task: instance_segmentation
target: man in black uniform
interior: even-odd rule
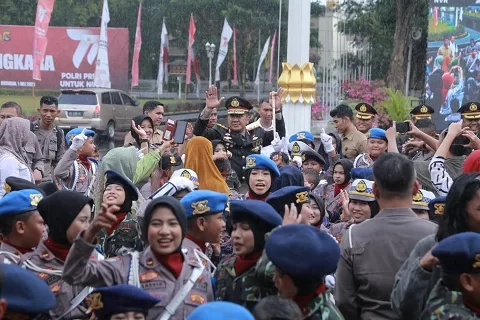
[[[212,110],[218,107],[223,100],[217,98],[217,89],[213,86],[207,91],[206,106],[201,113],[195,125],[196,130],[195,135],[204,137],[210,140],[223,140],[232,154],[231,161],[232,167],[236,172],[241,182],[245,181],[245,159],[249,154],[260,153],[261,147],[270,145],[274,137],[273,131],[265,132],[260,126],[247,132],[246,128],[249,118],[248,114],[253,107],[248,101],[240,97],[232,97],[226,100],[225,105],[227,111],[228,128],[218,123],[211,128],[206,129]],[[286,133],[284,120],[281,111],[281,97],[272,92],[270,101],[275,100],[276,131],[281,139]]]

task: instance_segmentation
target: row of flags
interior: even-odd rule
[[[45,54],[47,43],[46,35],[55,0],[38,0],[35,27],[35,31],[33,51],[34,61],[32,78],[37,81],[41,81],[40,66]],[[108,0],[103,0],[101,27],[98,53],[96,60],[96,65],[94,82],[96,87],[111,88],[108,55],[108,39],[107,30],[110,19]],[[233,30],[225,17],[222,30],[215,71],[215,81],[220,81],[220,68],[224,61],[228,53],[229,42],[233,36],[233,84],[237,83],[236,34],[235,26]],[[189,29],[186,80],[186,84],[191,84],[192,68],[196,78],[197,90],[197,95],[199,94],[200,72],[199,67],[199,63],[194,51],[193,46],[195,39],[196,28],[193,14],[190,15]],[[157,79],[157,94],[163,94],[163,85],[168,79],[168,33],[164,19],[162,25],[159,63],[159,67]],[[132,78],[131,85],[134,87],[139,85],[139,60],[142,42],[141,29],[142,1],[140,1],[137,17],[137,21],[133,56],[132,63]],[[272,75],[274,56],[276,41],[276,30],[270,44],[270,36],[266,41],[260,56],[255,82],[258,86],[261,67],[263,62],[267,63],[265,67],[269,66],[269,82],[272,83]],[[270,49],[270,57],[266,60],[267,54]]]

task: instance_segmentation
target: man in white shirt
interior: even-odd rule
[[[274,113],[273,108],[270,104],[268,98],[266,98],[261,101],[261,103],[258,108],[259,119],[247,125],[246,129],[249,131],[259,127],[266,131],[270,131],[274,130],[273,123],[272,118],[273,120]]]
[[[451,36],[450,39],[449,48],[451,49],[453,56],[453,57],[457,57],[457,55],[459,52],[459,50],[457,44],[455,43],[455,39],[456,40],[454,36]]]

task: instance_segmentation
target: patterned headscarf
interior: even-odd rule
[[[15,156],[17,160],[26,165],[28,165],[29,160],[25,148],[30,139],[29,135],[33,134],[30,130],[30,122],[24,118],[15,117],[3,120],[0,126],[0,153],[7,151]]]

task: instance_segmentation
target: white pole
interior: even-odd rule
[[[281,45],[280,47],[281,41],[281,30],[282,10],[282,4],[283,0],[280,0],[279,11],[279,21],[277,47],[277,68],[276,73],[277,85],[276,83],[277,91],[279,87],[278,84],[279,73],[280,63],[280,51]]]
[[[210,52],[209,55],[209,86],[213,85],[212,84],[212,57],[210,56]]]
[[[177,78],[179,84],[178,93],[178,99],[181,99],[181,94],[182,82],[182,78],[183,77],[179,76]]]
[[[412,41],[410,41],[409,46],[408,56],[407,71],[405,85],[405,96],[408,96],[409,92],[410,78],[411,60],[412,54]]]

